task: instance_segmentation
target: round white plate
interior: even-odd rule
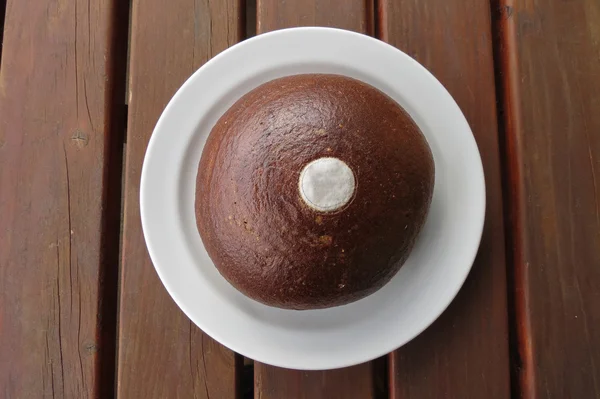
[[[234,351],[264,363],[295,369],[328,369],[353,365],[379,357],[405,344],[429,326],[446,308],[458,292],[470,269],[478,248],[484,221],[485,199],[484,175],[478,149],[468,124],[456,103],[442,85],[421,65],[394,47],[364,35],[330,28],[294,28],[260,35],[230,48],[212,59],[192,75],[171,100],[158,122],[149,143],[143,166],[140,193],[142,225],[147,245],[158,275],[175,301],[191,320],[209,335]],[[242,95],[261,84],[278,77],[301,73],[335,73],[357,78],[385,92],[407,110],[425,135],[433,151],[436,168],[435,188],[428,219],[408,260],[391,282],[373,295],[349,305],[322,310],[294,311],[272,308],[249,299],[232,287],[217,271],[204,248],[196,226],[194,207],[196,174],[204,143],[215,122]]]

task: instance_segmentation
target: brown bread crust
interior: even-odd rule
[[[243,96],[216,123],[203,150],[197,178],[196,215],[201,238],[211,258],[222,275],[235,287],[248,296],[268,305],[292,309],[313,309],[342,305],[362,298],[378,290],[394,276],[407,258],[426,217],[434,187],[434,164],[430,148],[418,127],[401,107],[382,92],[357,80],[337,75],[311,74],[285,77],[264,84]],[[308,163],[320,157],[335,157],[345,162],[355,174],[356,188],[354,197],[343,209],[332,212],[319,212],[307,206],[300,196],[298,188],[299,173]]]

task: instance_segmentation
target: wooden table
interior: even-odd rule
[[[581,399],[600,397],[600,0],[257,0],[133,0],[131,5],[125,0],[0,0],[0,26],[4,25],[0,75],[0,397],[8,399],[35,398],[259,398],[263,399],[324,398],[534,398]],[[191,323],[168,296],[151,265],[141,231],[138,198],[141,167],[146,146],[158,116],[178,87],[201,65],[222,50],[250,36],[276,29],[302,25],[334,26],[372,35],[405,51],[429,69],[453,95],[471,124],[483,159],[487,188],[486,225],[480,251],[468,280],[448,310],[430,328],[406,346],[381,359],[344,370],[308,372],[281,369],[247,360],[219,345]]]

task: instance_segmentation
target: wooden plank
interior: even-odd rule
[[[337,0],[305,0],[289,1],[267,0],[257,0],[257,32],[262,33],[278,29],[301,26],[322,26],[335,27],[373,35],[373,2],[369,0],[348,0],[341,2]]]
[[[184,81],[199,67],[210,58],[242,38],[243,18],[240,2],[236,0],[219,1],[177,0],[166,3],[162,0],[134,0],[131,33],[128,135],[126,149],[125,206],[120,304],[117,392],[122,398],[235,398],[238,361],[235,355],[203,334],[176,306],[159,280],[148,256],[141,228],[139,206],[139,185],[142,164],[148,140],[158,118],[168,101]]]
[[[283,398],[312,399],[348,399],[352,398],[363,399],[373,398],[372,362],[352,367],[325,371],[302,371],[279,368],[255,362],[255,397],[259,399],[279,399]]]
[[[0,396],[4,398],[79,398],[112,396],[114,377],[114,309],[108,306],[116,302],[116,279],[109,277],[115,275],[118,250],[119,191],[111,188],[120,173],[120,151],[113,155],[110,150],[121,147],[116,108],[123,105],[124,92],[123,49],[121,45],[122,18],[122,2],[101,0],[68,0],[57,2],[41,2],[34,0],[9,0],[7,4],[0,74],[0,360]]]
[[[437,322],[413,341],[390,356],[391,392],[393,398],[509,398],[509,374],[506,287],[501,180],[498,139],[489,2],[474,0],[449,0],[442,3],[434,0],[382,0],[380,12],[380,37],[411,55],[432,72],[452,94],[464,113],[475,135],[483,161],[486,180],[487,202],[486,223],[479,253],[469,277],[458,296]]]
[[[367,399],[373,397],[373,370],[372,363],[367,363],[350,368],[327,371],[305,371],[291,370],[255,363],[255,397],[263,399],[296,398],[318,399],[323,398],[362,398]],[[307,0],[282,2],[277,0],[257,0],[257,32],[262,33],[272,30],[297,26],[329,26],[343,28],[365,33],[372,33],[373,21],[372,1],[355,0],[340,2],[332,0]]]
[[[496,19],[499,30],[498,52],[505,124],[511,238],[515,311],[514,318],[517,340],[516,374],[517,392],[521,398],[600,398],[600,188],[600,18],[600,4],[597,0],[521,2],[503,0],[496,2]]]

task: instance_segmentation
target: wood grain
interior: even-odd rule
[[[597,0],[568,1],[495,1],[495,16],[498,29],[498,55],[504,114],[508,199],[511,257],[513,264],[514,321],[518,350],[514,365],[517,394],[523,398],[600,398],[600,188],[600,4]]]
[[[348,368],[324,371],[303,371],[286,369],[255,363],[255,398],[260,399],[279,399],[283,398],[290,399],[294,398],[301,399],[367,399],[373,397],[372,362]]]
[[[111,211],[119,207],[119,194],[108,187],[114,182],[115,168],[108,160],[116,160],[116,172],[120,168],[119,155],[109,155],[111,147],[120,146],[116,120],[117,108],[123,101],[122,68],[115,68],[123,48],[117,43],[121,11],[119,1],[77,0],[42,3],[32,0],[8,0],[0,74],[0,360],[0,396],[4,398],[71,398],[108,397],[112,395],[114,364],[114,326],[104,324],[116,310],[105,307],[116,299],[114,281],[106,277],[118,266],[114,260],[118,253],[118,216]],[[111,298],[104,296],[113,288]]]
[[[257,0],[257,30],[259,34],[278,29],[301,26],[325,26],[345,29],[373,35],[373,1],[369,0],[301,0],[291,1],[269,0]]]
[[[210,58],[242,38],[244,18],[239,1],[177,0],[166,3],[161,0],[133,0],[130,60],[129,111],[126,153],[125,188],[125,205],[121,283],[117,391],[120,398],[234,398],[236,394],[236,373],[238,360],[235,355],[203,334],[176,306],[159,280],[148,256],[141,228],[139,206],[139,185],[142,164],[148,140],[159,116],[172,95],[193,72]]]
[[[432,72],[450,92],[464,113],[473,131],[481,154],[485,172],[487,200],[486,221],[480,249],[471,273],[458,296],[442,316],[428,329],[413,341],[391,355],[390,378],[392,398],[509,398],[509,375],[506,288],[501,180],[498,140],[490,14],[489,3],[480,1],[449,0],[442,3],[431,0],[382,0],[379,11],[381,38],[412,56]]]
[[[373,380],[372,363],[367,363],[350,368],[328,371],[301,371],[278,368],[255,362],[255,397],[260,399],[329,398],[351,399],[356,398],[367,399],[373,396]],[[364,33],[372,33],[373,25],[373,17],[372,2],[360,0],[339,2],[331,0],[306,0],[281,2],[277,0],[257,0],[257,29],[258,33],[294,26],[328,26],[348,29]]]

